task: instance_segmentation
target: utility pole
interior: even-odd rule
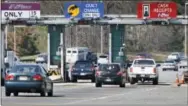
[[[75,30],[76,34],[75,32],[76,38],[76,47],[78,47],[78,29],[77,28],[78,26],[77,25],[75,26],[76,28],[75,27],[76,31]]]
[[[65,82],[66,82],[66,78],[65,69],[65,43],[64,45],[65,41],[64,43],[64,37],[63,33],[60,34],[61,38],[60,42],[61,50],[61,75],[64,81]]]
[[[112,63],[112,35],[113,34],[109,33],[109,63]]]
[[[101,36],[101,54],[103,54],[103,26],[101,26],[101,34],[100,32]]]
[[[187,25],[185,23],[184,28],[185,38],[184,45],[184,49],[185,57],[187,57]],[[187,7],[188,3],[185,3],[185,19],[187,19]]]
[[[50,60],[51,62],[50,57],[50,33],[48,33],[48,38],[47,45],[48,49],[47,50],[48,54],[47,52],[48,56],[47,69],[50,70]]]
[[[5,48],[7,51],[8,47],[8,36],[9,24],[6,25],[5,40],[5,45],[6,43]]]
[[[16,54],[16,44],[17,46],[16,39],[16,26],[14,26],[14,51]]]

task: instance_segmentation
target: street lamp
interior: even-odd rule
[[[185,23],[184,27],[185,35],[184,48],[185,57],[187,57],[187,25]],[[187,19],[187,8],[188,2],[186,3],[185,4],[185,12],[184,10],[185,14],[184,12],[185,16],[185,19]]]

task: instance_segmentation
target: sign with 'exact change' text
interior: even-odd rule
[[[137,18],[149,18],[147,19],[156,18],[162,19],[169,18],[176,18],[177,16],[177,4],[174,2],[141,2],[137,4]]]
[[[2,15],[2,19],[7,19],[11,20],[20,19],[37,18],[40,18],[40,3],[35,3],[37,2],[33,3],[26,2],[24,3],[2,3],[1,6]]]
[[[66,2],[64,5],[64,14],[66,18],[72,18],[70,17],[79,18],[98,18],[103,17],[104,13],[104,4],[101,2]]]

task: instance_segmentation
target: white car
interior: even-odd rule
[[[188,58],[185,58],[181,60],[178,64],[178,71],[187,71],[188,69]]]
[[[153,85],[157,85],[158,84],[158,80],[159,74],[158,69],[157,67],[161,65],[157,65],[154,59],[141,58],[139,59],[135,59],[132,64],[130,68],[128,68],[128,79],[132,85],[133,84],[134,84],[138,82],[139,81],[140,81],[144,83],[144,81],[152,81],[153,83]]]
[[[167,60],[165,61],[164,62],[161,67],[162,67],[163,72],[164,71],[168,70],[172,70],[177,71],[177,67],[178,69],[177,64],[174,60]]]
[[[108,56],[106,55],[100,55],[97,62],[99,64],[105,64],[109,63]]]
[[[47,54],[39,54],[35,60],[36,63],[47,63]]]

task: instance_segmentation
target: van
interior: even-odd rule
[[[89,51],[90,53],[89,48],[85,47],[73,47],[71,48],[67,48],[66,51],[66,63],[74,63],[79,60],[87,60],[87,55]]]

